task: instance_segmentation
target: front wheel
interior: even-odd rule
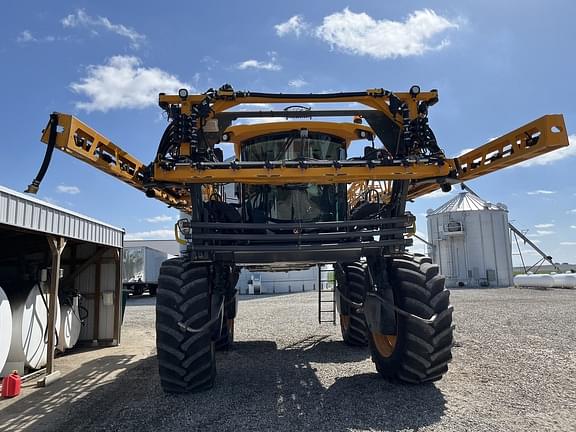
[[[211,321],[211,305],[210,264],[197,263],[185,258],[175,258],[166,261],[161,265],[158,283],[156,310],[156,338],[160,379],[163,390],[170,393],[183,393],[203,391],[213,387],[216,373],[214,344],[212,340],[212,330],[205,326]]]
[[[407,255],[402,257],[390,259],[388,267],[389,281],[393,291],[394,302],[397,307],[413,315],[431,320],[431,324],[396,313],[396,333],[384,335],[377,331],[368,331],[369,343],[373,360],[380,375],[386,378],[399,380],[411,383],[421,383],[439,380],[448,371],[448,364],[452,357],[451,352],[453,340],[452,307],[449,303],[449,291],[444,288],[445,278],[439,274],[439,269],[428,257]]]

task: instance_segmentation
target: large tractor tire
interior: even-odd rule
[[[360,262],[337,265],[336,268],[338,284],[338,292],[336,293],[337,305],[340,317],[340,324],[342,337],[345,344],[352,346],[367,346],[368,344],[366,320],[363,313],[349,303],[347,299],[359,304],[363,303],[366,293],[365,264]]]
[[[216,373],[214,345],[212,341],[212,328],[207,328],[200,332],[192,332],[188,329],[200,329],[211,320],[210,265],[195,263],[184,258],[173,258],[162,263],[158,282],[156,316],[156,338],[160,378],[163,390],[170,393],[186,393],[207,390],[213,386]]]
[[[416,319],[396,314],[397,326],[396,334],[386,335],[377,332],[369,331],[369,342],[373,360],[380,375],[386,378],[417,384],[439,380],[448,371],[448,363],[452,359],[451,350],[453,342],[452,307],[449,302],[449,291],[444,288],[445,278],[439,274],[439,267],[433,264],[429,258],[422,256],[405,256],[392,259],[389,268],[389,278],[393,291],[395,305],[406,312],[433,321],[426,323]]]

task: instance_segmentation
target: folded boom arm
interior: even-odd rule
[[[382,182],[409,181],[408,199],[413,199],[445,186],[462,182],[508,167],[568,145],[568,138],[562,114],[546,115],[488,143],[453,159],[404,154],[386,158],[331,161],[311,160],[248,162],[221,162],[211,159],[194,159],[196,142],[201,147],[202,141],[186,141],[201,135],[209,150],[222,139],[222,134],[229,123],[242,115],[238,112],[225,111],[242,104],[269,103],[355,102],[372,108],[361,112],[378,137],[403,137],[408,123],[423,117],[419,107],[432,105],[438,101],[438,92],[392,93],[382,89],[373,89],[365,92],[326,94],[277,94],[237,92],[224,87],[218,91],[201,95],[160,95],[160,106],[167,111],[173,120],[172,129],[167,130],[170,141],[160,145],[161,149],[173,149],[176,141],[176,159],[164,159],[160,152],[149,165],[143,163],[79,120],[68,114],[54,113],[41,138],[48,146],[45,160],[38,176],[29,189],[34,193],[47,168],[52,149],[57,148],[105,172],[171,206],[185,210],[190,210],[190,188],[196,184],[204,185],[206,191],[213,185],[229,183],[258,184],[295,184],[304,182],[320,184],[343,183],[352,184],[351,193],[358,195],[377,188],[382,203],[392,188]],[[323,116],[338,115],[338,111],[309,111]],[[217,125],[219,119],[222,123],[209,131],[207,125],[210,120]],[[286,112],[286,117],[304,115]],[[370,187],[375,182],[380,182],[379,188]],[[340,111],[349,115],[352,110]]]

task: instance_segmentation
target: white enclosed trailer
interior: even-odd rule
[[[151,295],[155,295],[158,283],[159,272],[162,262],[168,258],[167,253],[146,246],[126,247],[123,251],[123,285],[131,294],[140,295],[147,290]]]

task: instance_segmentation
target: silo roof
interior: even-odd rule
[[[433,215],[447,213],[451,212],[466,211],[497,210],[504,210],[500,207],[485,201],[473,194],[465,191],[463,191],[447,202],[438,208],[428,213],[428,215]]]

